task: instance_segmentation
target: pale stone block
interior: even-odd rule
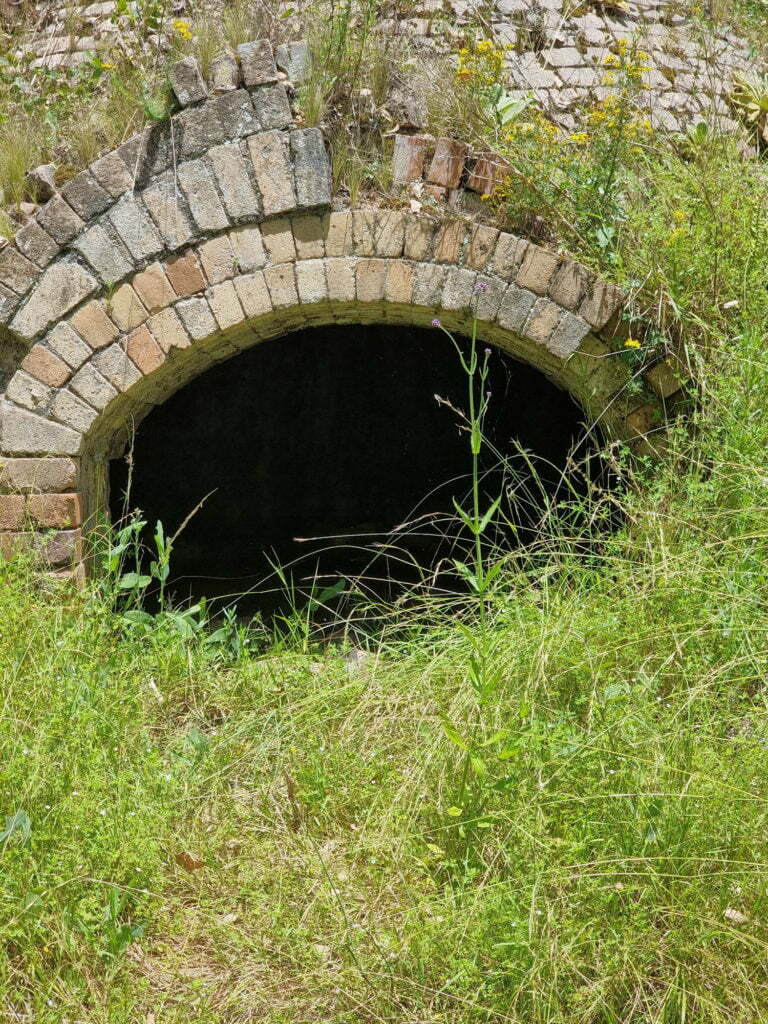
[[[175,348],[184,349],[190,347],[190,338],[177,312],[178,307],[165,309],[150,318],[146,325],[162,351],[166,354]]]
[[[234,285],[245,314],[247,318],[256,318],[272,312],[272,303],[262,271],[250,274],[242,275],[234,280]]]
[[[146,210],[137,198],[131,194],[127,194],[117,201],[108,214],[109,220],[134,259],[143,261],[155,257],[163,251],[163,243]]]
[[[170,85],[179,103],[183,107],[202,101],[207,97],[208,91],[200,69],[200,65],[195,57],[190,55],[172,64],[169,73]]]
[[[357,261],[355,258],[332,258],[326,260],[326,275],[329,297],[331,301],[340,302],[354,302],[356,298],[356,292],[355,281]]]
[[[466,265],[474,269],[481,271],[487,267],[497,246],[500,232],[496,229],[486,225],[477,225],[472,228],[466,255]]]
[[[438,228],[435,239],[434,258],[436,263],[449,263],[454,264],[459,262],[462,245],[467,228],[463,221],[455,220],[442,223]]]
[[[546,345],[558,324],[563,313],[561,307],[545,298],[537,298],[533,306],[522,332],[532,341],[538,344]]]
[[[17,248],[38,267],[45,268],[59,253],[60,247],[42,227],[32,220],[18,231],[14,238]]]
[[[589,323],[591,327],[600,330],[608,323],[623,305],[624,297],[620,290],[614,285],[597,279],[579,307],[579,315]]]
[[[376,259],[362,259],[358,261],[356,272],[356,291],[358,302],[382,302],[384,295],[388,266],[386,260]]]
[[[71,325],[93,350],[104,348],[118,338],[120,332],[107,314],[104,305],[97,301],[92,301],[75,313],[71,319]]]
[[[577,310],[591,283],[591,276],[585,267],[571,260],[564,260],[554,275],[550,283],[548,293],[550,298],[555,302],[565,308],[573,311]]]
[[[472,304],[477,273],[468,269],[456,267],[449,267],[442,293],[441,308],[448,310],[468,309]]]
[[[78,464],[69,458],[36,458],[32,459],[20,458],[0,458],[0,492],[60,492],[71,490],[77,486],[78,474]]]
[[[479,275],[475,286],[478,290],[473,308],[474,308],[478,320],[493,322],[496,318],[507,288],[506,284],[494,277]],[[480,288],[483,284],[486,288]]]
[[[321,222],[325,245],[325,254],[329,257],[339,257],[351,255],[353,250],[352,214],[348,211],[329,213],[323,217]]]
[[[522,332],[536,298],[533,294],[511,283],[507,288],[500,305],[496,320],[503,329],[512,331],[518,334]]]
[[[264,222],[261,227],[264,245],[269,256],[270,262],[274,264],[295,261],[296,257],[296,249],[290,221],[286,218],[277,218],[273,220]]]
[[[385,289],[385,298],[388,303],[401,304],[407,305],[411,303],[413,298],[413,264],[404,261],[398,260],[389,264]]]
[[[235,56],[227,51],[216,56],[211,63],[210,76],[212,93],[217,94],[225,94],[238,88],[240,77],[239,67]]]
[[[74,370],[78,369],[90,356],[92,351],[89,345],[79,337],[69,323],[61,322],[52,329],[46,339],[47,346]]]
[[[323,302],[328,299],[328,291],[325,276],[324,261],[320,259],[313,259],[297,262],[296,267],[296,280],[298,293],[301,303],[306,304]]]
[[[309,208],[331,205],[332,179],[331,166],[322,132],[317,128],[310,128],[290,132],[290,144],[298,207]]]
[[[165,360],[165,353],[153,336],[145,324],[133,331],[125,340],[125,346],[128,356],[138,369],[142,375],[147,376],[162,366]]]
[[[515,281],[519,286],[542,296],[546,295],[547,291],[561,260],[557,254],[529,243]]]
[[[265,281],[267,285],[274,309],[282,308],[298,304],[298,296],[295,283],[294,264],[287,263],[269,267],[264,272]]]
[[[112,202],[112,198],[98,183],[88,171],[82,171],[66,182],[60,193],[72,209],[86,222],[108,209]]]
[[[51,414],[56,420],[85,435],[98,415],[97,411],[75,396],[71,391],[64,389],[56,392],[51,405]]]
[[[165,273],[177,296],[186,297],[204,290],[207,285],[195,251],[190,249],[183,255],[166,260],[164,264]]]
[[[6,454],[75,455],[79,453],[82,437],[79,432],[3,400],[0,406],[0,447]]]
[[[440,305],[447,271],[447,267],[426,263],[415,264],[413,298],[414,305],[429,307],[437,309]]]
[[[175,176],[171,171],[152,181],[142,194],[142,199],[168,248],[173,251],[190,243],[195,236],[195,228],[182,206],[180,189],[178,189]]]
[[[513,281],[519,269],[530,243],[512,234],[502,232],[499,236],[492,262],[492,271],[503,279],[509,281]]]
[[[248,138],[247,142],[258,187],[261,194],[264,217],[287,212],[296,208],[297,202],[293,184],[293,172],[289,155],[288,144],[282,132],[274,130],[261,133]]]
[[[246,164],[239,145],[230,143],[211,148],[207,154],[214,172],[225,207],[231,221],[253,220],[260,214],[260,204],[246,167]]]
[[[40,269],[36,266],[12,245],[5,245],[0,251],[0,283],[13,291],[18,295],[23,296],[34,284],[40,275]]]
[[[175,308],[186,329],[193,341],[202,341],[218,333],[219,329],[207,300],[203,296],[180,301]]]
[[[134,187],[134,177],[126,164],[116,152],[111,152],[102,157],[91,165],[90,170],[94,177],[113,199],[117,199],[125,192]]]
[[[61,319],[72,309],[86,298],[98,290],[99,285],[95,278],[76,263],[56,262],[44,271],[39,282],[11,323],[11,329],[24,338],[31,339],[55,322]]]
[[[120,391],[126,391],[141,378],[140,372],[130,359],[121,345],[116,343],[96,353],[92,358],[92,362],[96,369],[116,388]]]
[[[7,387],[5,394],[9,400],[24,408],[36,412],[44,412],[48,406],[55,390],[23,370],[18,370],[13,376]]]
[[[239,45],[236,50],[240,63],[244,83],[248,88],[277,81],[278,76],[271,44],[268,39],[261,39]]]
[[[170,305],[176,300],[177,296],[166,275],[163,267],[159,262],[155,262],[134,276],[132,284],[135,291],[147,311],[152,314]]]
[[[322,258],[325,254],[323,222],[319,216],[305,215],[306,216],[292,217],[291,222],[297,255],[299,260],[307,259]]]
[[[292,126],[292,117],[290,105],[285,87],[282,83],[278,83],[257,87],[252,94],[252,101],[255,114],[258,121],[260,130],[283,129]]]
[[[27,498],[26,510],[29,517],[39,527],[46,529],[79,527],[83,521],[82,495],[76,493],[64,494],[58,493],[50,494],[42,493],[31,495]],[[89,408],[85,407],[88,412],[93,412]]]
[[[81,254],[104,283],[111,284],[120,280],[132,272],[134,268],[133,262],[122,244],[115,243],[101,224],[95,224],[82,233],[72,244],[72,248]]]
[[[244,89],[238,89],[234,91],[218,96],[217,105],[219,116],[227,137],[234,139],[240,139],[259,131],[261,127],[248,92]]]
[[[428,260],[431,256],[433,244],[437,228],[437,220],[424,216],[415,216],[407,218],[404,243],[404,256],[408,259],[418,261]]]
[[[122,332],[127,332],[134,329],[146,320],[148,312],[130,284],[122,284],[107,301],[107,307],[110,317]]]
[[[235,259],[228,237],[224,234],[210,239],[200,245],[198,251],[200,262],[209,284],[214,285],[234,277],[236,272]]]
[[[244,314],[232,281],[228,280],[210,288],[207,293],[208,302],[219,328],[223,331],[243,322]]]
[[[566,311],[546,343],[546,347],[557,356],[562,359],[566,359],[575,353],[590,330],[589,325],[580,317]]]
[[[11,495],[5,494],[0,496],[0,533],[8,531],[18,531],[23,528],[26,516],[26,498],[22,495]]]
[[[234,257],[237,273],[249,273],[255,270],[262,269],[266,263],[266,256],[262,234],[260,228],[256,226],[248,226],[233,230],[228,234]]]
[[[229,220],[217,191],[212,173],[204,160],[193,160],[180,165],[177,170],[178,181],[187,200],[193,219],[200,230],[207,233],[226,229],[230,226]]]
[[[84,227],[85,223],[69,206],[60,195],[56,195],[37,213],[37,223],[60,245],[68,245]]]
[[[69,387],[80,397],[88,402],[98,410],[102,410],[117,396],[117,392],[107,380],[89,361],[84,364],[71,380]]]
[[[44,346],[42,342],[33,346],[21,364],[21,369],[27,372],[47,386],[54,387],[61,387],[71,376],[71,368],[65,362]]]

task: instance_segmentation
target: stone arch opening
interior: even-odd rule
[[[114,521],[129,507],[139,507],[148,521],[147,540],[158,518],[172,531],[207,494],[211,495],[180,536],[174,555],[173,590],[178,598],[205,596],[268,612],[279,604],[276,564],[292,579],[298,596],[344,581],[375,597],[393,598],[438,570],[441,587],[457,584],[449,565],[463,541],[452,501],[468,502],[470,459],[461,415],[467,409],[467,380],[450,340],[439,328],[386,324],[331,324],[304,328],[259,344],[212,368],[149,413],[129,444],[128,455],[110,461],[110,510]],[[486,423],[488,443],[482,457],[482,491],[487,504],[504,492],[504,510],[516,529],[500,526],[494,541],[508,549],[523,546],[534,538],[547,503],[578,494],[586,481],[573,462],[597,464],[595,437],[574,399],[535,369],[494,347],[489,363],[491,399]],[[470,339],[456,338],[466,353]]]

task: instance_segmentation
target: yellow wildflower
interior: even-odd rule
[[[182,19],[176,19],[173,23],[173,29],[183,40],[191,40],[193,36],[189,23]]]
[[[634,338],[630,338],[625,341],[624,346],[625,348],[634,349],[639,349],[641,346],[641,342]]]

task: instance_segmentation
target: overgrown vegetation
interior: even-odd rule
[[[0,1008],[7,1019],[110,1022],[379,1022],[436,1024],[507,1021],[541,1024],[757,1024],[768,1017],[766,958],[768,783],[767,629],[768,625],[768,373],[764,345],[767,267],[764,164],[712,130],[666,141],[631,119],[621,97],[581,140],[556,139],[531,109],[492,137],[517,164],[517,187],[500,194],[499,212],[511,222],[535,209],[581,258],[634,288],[629,361],[681,350],[696,368],[697,409],[691,424],[673,428],[665,462],[646,466],[612,452],[626,487],[610,499],[621,506],[623,526],[610,536],[587,526],[602,497],[587,497],[578,537],[570,508],[553,509],[536,560],[519,550],[497,571],[483,548],[465,564],[476,597],[447,612],[428,603],[398,617],[374,639],[351,633],[337,644],[318,644],[303,627],[277,639],[228,619],[208,628],[203,609],[129,616],[141,592],[166,579],[170,542],[160,533],[149,583],[128,576],[120,561],[137,532],[126,526],[101,577],[81,592],[54,585],[23,562],[0,565]],[[464,515],[470,542],[487,511],[476,502]],[[317,96],[328,104],[339,71],[331,64]]]

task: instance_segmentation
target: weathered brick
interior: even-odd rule
[[[132,272],[134,268],[133,260],[123,245],[112,239],[102,224],[95,224],[82,233],[73,243],[72,247],[83,256],[104,283],[112,284],[120,280]]]
[[[415,267],[413,301],[416,305],[438,309],[441,301],[443,288],[447,272],[447,267],[424,263],[418,263]]]
[[[40,528],[72,528],[81,526],[83,521],[82,496],[78,493],[42,493],[34,495],[27,497],[26,513]]]
[[[473,306],[478,320],[491,322],[496,319],[502,301],[507,287],[505,283],[494,277],[479,275],[475,286],[476,294]]]
[[[413,264],[398,260],[389,264],[385,289],[385,298],[388,303],[408,305],[412,302],[413,294]]]
[[[40,275],[40,269],[24,256],[13,245],[6,245],[0,251],[0,283],[22,297],[35,283]]]
[[[234,281],[234,286],[246,317],[251,318],[259,317],[271,312],[273,307],[262,271],[237,277]]]
[[[562,259],[557,254],[530,243],[527,249],[516,278],[516,282],[519,286],[542,296],[546,295],[550,284]]]
[[[291,263],[268,267],[264,272],[265,279],[273,305],[275,309],[282,308],[298,304],[298,296],[295,282],[294,267]]]
[[[555,273],[550,283],[548,293],[550,298],[563,307],[573,311],[577,310],[582,299],[591,283],[591,276],[583,266],[571,260],[564,260]]]
[[[353,248],[352,215],[348,210],[324,215],[321,221],[325,247],[325,254],[329,257],[339,257],[352,254]]]
[[[98,183],[88,171],[82,171],[66,183],[61,190],[62,196],[79,217],[87,221],[108,209],[112,202],[112,198]]]
[[[289,80],[297,85],[306,79],[311,59],[309,46],[306,40],[301,40],[280,44],[275,51],[275,59],[277,67],[288,75]]]
[[[237,228],[229,233],[229,238],[234,256],[236,269],[238,273],[250,272],[257,269],[262,269],[266,263],[266,257],[261,230],[257,226]]]
[[[231,143],[212,148],[208,153],[225,207],[231,221],[236,222],[255,219],[260,211],[259,199],[252,184],[239,144]]]
[[[290,221],[286,218],[276,218],[262,224],[262,235],[264,244],[270,260],[274,264],[295,261],[297,255]]]
[[[171,258],[165,262],[164,267],[166,275],[177,296],[184,297],[203,291],[206,287],[206,283],[196,255],[192,249],[183,255]]]
[[[282,83],[277,83],[254,88],[252,95],[253,108],[259,123],[260,130],[285,129],[291,126],[293,121],[290,105],[285,87]]]
[[[172,348],[183,349],[190,347],[190,338],[177,312],[179,306],[163,310],[152,317],[147,322],[147,326],[163,352],[168,353]]]
[[[404,256],[408,259],[419,261],[429,259],[432,254],[434,240],[438,224],[435,219],[424,217],[414,217],[407,219],[404,244]]]
[[[6,494],[0,496],[0,531],[17,531],[22,529],[25,521],[25,508],[26,500],[23,495],[14,495]]]
[[[581,318],[566,310],[557,326],[546,343],[546,347],[561,359],[566,359],[578,349],[582,341],[589,332],[589,325]]]
[[[18,405],[35,412],[45,412],[49,405],[54,392],[53,388],[23,370],[17,370],[9,382],[5,394],[8,399]]]
[[[491,259],[496,248],[500,234],[498,230],[486,225],[475,225],[472,229],[466,254],[466,265],[476,270],[484,270]]]
[[[256,180],[262,199],[263,213],[265,217],[290,211],[297,207],[296,195],[294,190],[292,168],[289,156],[288,145],[283,133],[276,131],[268,131],[248,138],[247,142]]]
[[[209,305],[220,330],[226,330],[242,322],[244,318],[243,310],[231,279],[213,286],[208,290],[207,295]]]
[[[187,331],[194,341],[204,340],[218,332],[218,325],[211,311],[207,299],[201,297],[188,299],[177,303],[175,308]]]
[[[134,195],[129,194],[120,199],[113,207],[108,215],[109,220],[134,259],[141,260],[149,259],[159,254],[165,247],[146,210]]]
[[[118,342],[96,353],[92,358],[92,362],[96,369],[116,388],[120,391],[126,391],[141,378],[140,372],[132,362],[123,348]]]
[[[248,88],[278,81],[278,76],[270,40],[262,39],[239,45],[237,51],[244,83]]]
[[[56,195],[37,213],[37,220],[41,227],[60,245],[67,245],[82,230],[85,225],[83,220],[71,209],[61,196]]]
[[[355,284],[357,260],[353,258],[337,258],[326,259],[326,275],[329,298],[336,302],[354,302],[356,297],[356,284]]]
[[[38,267],[45,268],[59,253],[60,247],[36,221],[32,220],[15,234],[15,243],[20,252]]]
[[[620,290],[613,284],[596,279],[579,307],[579,315],[589,323],[591,327],[600,330],[609,322],[618,311],[624,302],[624,297]]]
[[[61,359],[48,349],[41,343],[37,343],[29,352],[21,364],[21,368],[49,387],[61,387],[71,376],[71,368]]]
[[[152,180],[142,194],[143,201],[168,248],[173,251],[186,245],[195,237],[196,231],[182,204],[180,191],[177,186],[176,177],[172,171]]]
[[[512,234],[502,232],[499,236],[493,257],[491,270],[506,281],[513,281],[522,263],[530,243]]]
[[[242,88],[235,91],[219,96],[216,101],[219,115],[227,138],[240,139],[259,131],[260,127],[249,93]]]
[[[322,258],[325,254],[323,220],[317,215],[303,215],[291,218],[291,225],[298,259],[307,259]]]
[[[0,492],[58,492],[72,490],[77,486],[78,474],[77,464],[69,458],[0,458]]]
[[[126,283],[122,285],[112,294],[107,303],[108,314],[122,332],[130,331],[145,321],[148,315],[147,311],[131,285]]]
[[[212,172],[204,160],[195,160],[180,165],[177,170],[178,180],[186,198],[193,218],[199,229],[204,232],[220,231],[229,227],[229,220],[218,194]]]
[[[172,64],[169,71],[169,78],[171,87],[179,103],[183,107],[202,101],[207,97],[208,91],[200,69],[200,65],[195,57],[190,55]]]
[[[143,325],[129,334],[125,341],[125,347],[129,357],[143,375],[148,375],[161,366],[165,359],[164,352],[150,332],[147,325]]]
[[[531,340],[537,344],[546,345],[552,333],[557,326],[562,315],[562,309],[556,304],[545,298],[537,298],[532,307],[527,321],[522,332]]]
[[[183,162],[202,155],[212,147],[222,143],[227,136],[219,114],[219,103],[213,99],[200,107],[184,110],[173,119],[180,142],[179,149]]]
[[[300,208],[309,208],[331,205],[332,180],[331,167],[322,132],[317,128],[290,131],[290,143],[294,174],[297,202]]]
[[[7,401],[3,401],[0,407],[0,446],[6,454],[33,454],[74,455],[79,452],[82,438],[81,434],[71,429],[39,415],[16,406]]]
[[[91,348],[82,340],[68,323],[60,322],[50,331],[45,340],[49,348],[62,359],[74,370],[78,369],[91,355]]]
[[[458,262],[466,229],[466,225],[459,219],[442,223],[438,228],[435,239],[434,258],[436,263],[449,263],[454,264]]]
[[[356,272],[356,291],[358,302],[379,302],[383,299],[388,267],[387,261],[379,259],[362,259],[358,261]]]
[[[476,272],[465,268],[455,267],[449,267],[442,293],[441,305],[443,309],[452,310],[468,309],[471,305],[474,297],[474,288],[477,276]]]
[[[207,241],[200,245],[198,251],[201,265],[209,284],[213,285],[229,279],[235,276],[236,271],[234,255],[227,235],[221,235]]]
[[[119,331],[107,314],[104,305],[97,301],[92,301],[76,312],[71,319],[71,325],[93,350],[97,350],[105,347],[114,341],[119,336]]]
[[[49,568],[71,564],[82,559],[82,531],[78,530],[61,531],[54,533],[25,532],[11,531],[0,533],[0,557],[11,559],[22,553],[32,552]]]
[[[103,410],[118,393],[103,375],[89,362],[83,365],[73,377],[69,385],[70,389],[98,410]]]
[[[93,408],[82,401],[66,388],[57,391],[51,404],[51,415],[60,422],[83,434],[88,431],[98,414]]]
[[[135,275],[132,282],[133,288],[146,309],[151,314],[155,313],[173,303],[177,296],[168,279],[162,266],[158,261],[151,264],[143,271]]]
[[[498,310],[497,321],[503,329],[512,331],[518,334],[522,332],[536,298],[534,294],[518,287],[514,284],[510,284],[507,288]]]
[[[645,377],[649,385],[662,399],[666,399],[682,388],[690,376],[681,360],[673,358],[667,358],[654,366],[646,372]]]
[[[90,170],[96,180],[109,194],[115,200],[134,186],[134,175],[117,152],[111,152],[100,158],[91,165]]]
[[[323,259],[311,259],[296,263],[296,280],[299,299],[302,304],[309,304],[323,302],[328,299],[328,292],[325,275],[324,263]]]
[[[217,55],[211,62],[210,72],[211,90],[214,94],[227,94],[238,88],[240,77],[239,67],[235,56],[227,51]]]
[[[21,301],[17,295],[13,292],[1,285],[0,286],[0,321],[7,322],[13,315],[18,308]]]

